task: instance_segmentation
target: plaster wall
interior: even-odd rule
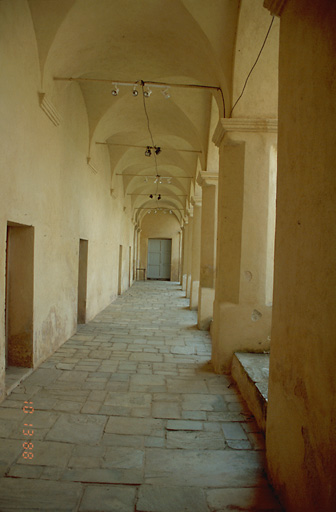
[[[281,18],[279,81],[279,121],[277,207],[274,292],[267,431],[267,456],[269,472],[274,485],[289,512],[314,512],[318,510],[329,512],[336,510],[336,379],[335,375],[336,303],[336,178],[335,167],[336,155],[335,132],[336,108],[336,60],[336,3],[331,0],[291,0],[286,3]]]
[[[278,56],[279,34],[279,19],[275,18],[270,32],[260,57],[248,80],[248,84],[241,98],[232,112],[232,117],[240,117],[277,118],[278,84]],[[232,107],[241,94],[247,77],[256,60],[265,38],[272,19],[268,11],[263,8],[263,0],[241,0],[240,6],[233,65],[234,70],[233,77]]]
[[[156,213],[146,214],[142,221],[141,226],[140,261],[140,267],[147,269],[148,257],[148,238],[168,239],[172,239],[171,260],[171,281],[178,282],[180,259],[180,248],[179,241],[180,225],[175,215],[165,214],[161,210]]]
[[[100,149],[94,156],[98,173],[94,174],[86,162],[89,147],[87,113],[79,86],[75,84],[54,89],[53,102],[61,117],[61,125],[55,126],[39,106],[39,95],[41,84],[37,46],[29,9],[26,2],[14,0],[0,2],[0,34],[1,68],[0,95],[3,100],[0,105],[1,150],[0,155],[0,259],[2,270],[0,274],[0,354],[0,379],[3,391],[4,365],[4,317],[6,229],[8,221],[34,227],[34,349],[33,362],[35,367],[72,335],[76,328],[77,315],[78,264],[79,238],[88,239],[87,320],[91,319],[114,299],[117,293],[117,268],[119,243],[132,246],[132,226],[128,213],[123,211],[124,201],[121,193],[116,200],[110,196],[110,167],[107,149]],[[128,265],[125,265],[124,281],[128,283]]]

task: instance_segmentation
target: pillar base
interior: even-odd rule
[[[210,329],[210,325],[213,318],[213,310],[215,295],[215,289],[213,288],[199,287],[198,311],[198,329],[205,331]]]
[[[270,339],[272,312],[272,308],[264,305],[241,305],[224,302],[220,303],[214,301],[214,317],[212,333],[212,363],[216,373],[229,373],[231,369],[233,354],[238,351],[262,352],[270,349]]]
[[[199,289],[199,281],[192,281],[191,285],[190,304],[190,309],[192,310],[196,310],[198,309]]]

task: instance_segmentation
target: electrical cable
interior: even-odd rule
[[[146,105],[146,98],[144,94],[144,83],[145,82],[141,81],[142,95],[143,99],[143,103],[145,114],[146,115],[148,132],[149,132],[152,143],[152,146],[155,147],[155,145],[152,132],[150,127],[150,123]],[[158,173],[157,156],[156,152],[154,151],[153,153],[154,157],[156,173],[157,182],[156,185],[156,197],[158,197],[158,190],[160,177]],[[158,200],[157,203],[158,205]]]
[[[230,113],[230,117],[232,117],[232,113],[237,104],[240,100],[243,95],[248,81],[259,59],[267,41],[270,32],[273,24],[274,20],[275,17],[273,16],[269,27],[261,48],[257,57],[249,73],[248,74],[243,87],[242,91],[240,95],[234,104],[232,108]]]

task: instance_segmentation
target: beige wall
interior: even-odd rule
[[[277,207],[274,292],[267,430],[267,454],[269,473],[289,512],[331,512],[336,510],[336,269],[335,261],[336,249],[336,146],[335,142],[336,98],[335,78],[336,74],[336,3],[331,0],[291,0],[286,3],[281,18],[279,85],[279,119]]]
[[[79,86],[74,84],[54,91],[53,102],[61,116],[60,126],[55,126],[40,107],[38,94],[41,90],[39,64],[36,42],[28,6],[25,1],[0,2],[1,63],[0,96],[7,99],[1,102],[0,128],[1,133],[0,170],[0,261],[2,269],[0,273],[0,384],[0,396],[3,389],[4,365],[4,315],[6,230],[8,221],[35,226],[34,256],[34,365],[38,364],[75,332],[77,319],[78,254],[79,238],[88,239],[88,264],[87,319],[91,319],[117,296],[117,274],[119,244],[125,244],[125,257],[128,261],[128,246],[132,244],[133,231],[129,211],[124,212],[124,200],[122,190],[115,200],[110,196],[110,165],[106,148],[99,148],[99,152],[93,154],[98,173],[94,174],[87,164],[88,148],[88,126],[86,108]],[[128,287],[128,262],[125,263],[124,288]]]
[[[146,214],[142,220],[141,227],[140,260],[140,268],[147,268],[147,259],[148,255],[147,251],[148,247],[148,239],[151,238],[172,239],[171,266],[171,281],[178,281],[180,260],[179,249],[179,239],[180,225],[175,215],[170,213],[165,214],[161,211],[158,211],[155,215],[152,210],[152,214]]]

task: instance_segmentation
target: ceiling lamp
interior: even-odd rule
[[[169,214],[172,214],[172,210],[169,210]]]
[[[154,147],[155,153],[157,155],[161,152],[161,148],[159,147],[154,146],[156,147]]]
[[[158,195],[158,200],[161,200],[161,194]]]
[[[113,90],[112,88],[111,94],[114,96],[117,96],[119,92],[119,89],[116,83]]]
[[[151,200],[153,198],[153,194],[150,194],[149,197]]]
[[[161,91],[163,95],[166,99],[169,99],[170,97],[169,89],[168,87],[166,88],[165,89]]]
[[[134,97],[138,96],[138,91],[136,87],[136,85],[134,85],[133,89],[132,94]]]
[[[152,153],[151,150],[150,146],[147,146],[145,153],[145,156],[150,157]]]
[[[152,92],[148,86],[144,89],[143,95],[146,97],[149,97],[152,93]]]

